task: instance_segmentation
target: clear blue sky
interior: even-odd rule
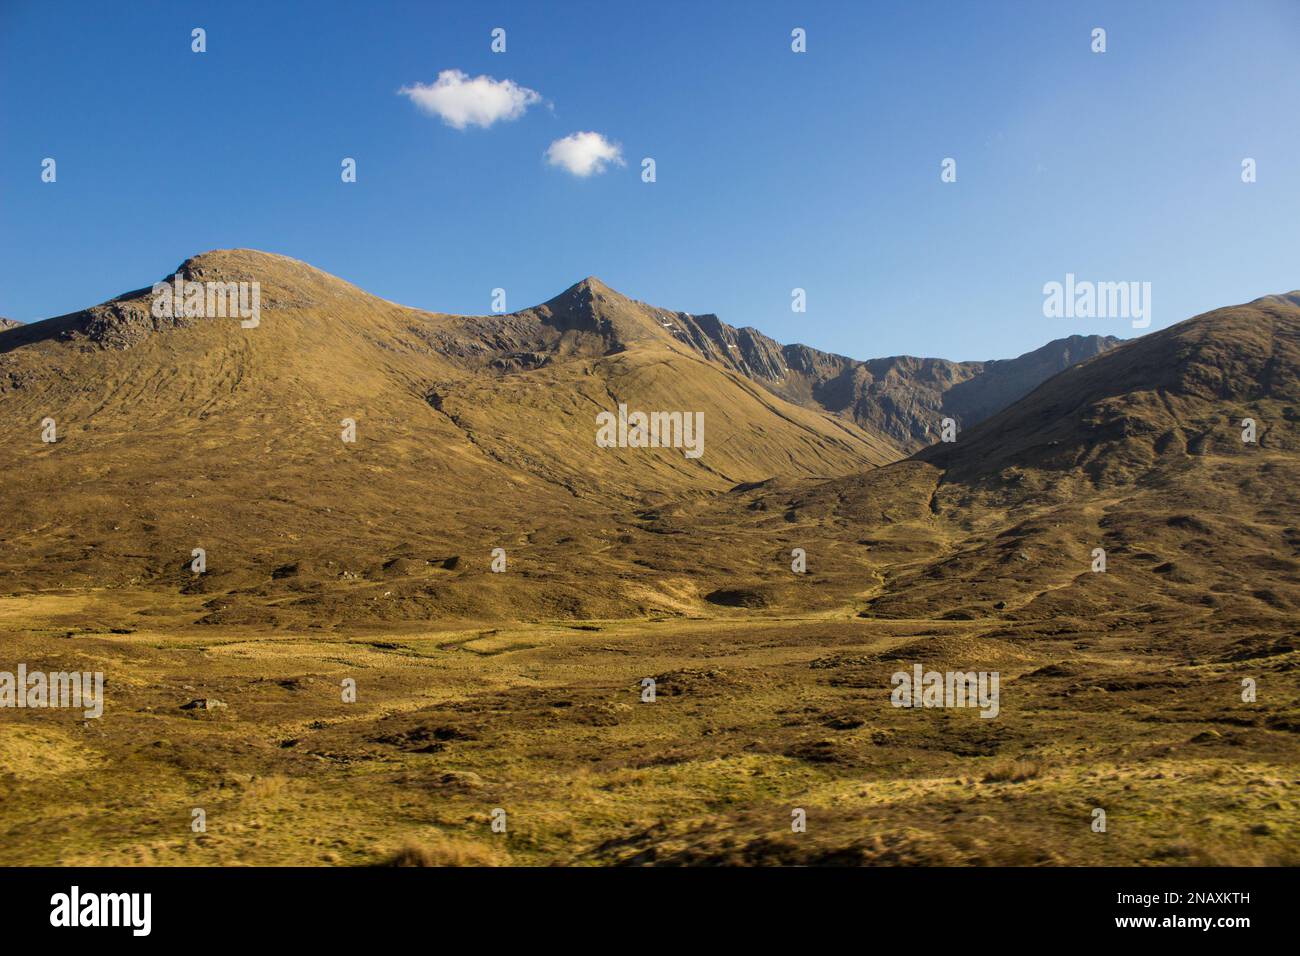
[[[295,256],[392,300],[438,311],[487,313],[493,287],[505,287],[512,310],[542,301],[590,273],[634,297],[861,358],[904,353],[971,359],[1012,356],[1070,332],[1135,335],[1125,320],[1045,319],[1041,286],[1072,272],[1085,279],[1151,281],[1155,329],[1208,309],[1300,286],[1300,2],[1056,2],[554,3],[59,3],[0,0],[0,313],[28,322],[90,305],[163,277],[191,253],[248,246]],[[456,130],[397,92],[452,68],[514,81],[545,99],[514,120]],[[588,129],[622,145],[626,166],[578,179],[542,158],[551,141]],[[940,183],[940,160],[957,158],[958,182]],[[808,53],[791,53],[790,30],[807,28]],[[807,289],[808,313],[791,313],[790,289]],[[358,182],[340,182],[342,157],[358,160]],[[656,158],[658,182],[641,183],[641,157]],[[1258,183],[1241,183],[1242,158],[1258,160]],[[191,28],[206,28],[208,52],[191,53]],[[507,53],[490,52],[490,30],[507,29]],[[1107,53],[1090,52],[1090,30],[1107,29]],[[57,159],[57,183],[40,182],[42,158]]]

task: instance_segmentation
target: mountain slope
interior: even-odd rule
[[[1106,356],[1067,370],[991,419],[962,434],[960,441],[923,450],[917,458],[940,465],[956,478],[970,480],[1013,465],[1057,472],[1078,468],[1100,483],[1132,481],[1159,463],[1195,456],[1250,454],[1254,449],[1241,440],[1241,419],[1253,416],[1258,422],[1257,447],[1295,452],[1296,403],[1300,403],[1300,348],[1297,344],[1300,293],[1262,298],[1243,306],[1217,310],[1130,342]]]
[[[237,249],[194,257],[179,270],[189,281],[260,282],[261,324],[247,330],[234,318],[155,318],[151,290],[142,289],[88,310],[9,330],[0,341],[0,475],[6,492],[0,587],[88,586],[157,587],[191,596],[195,614],[215,622],[449,615],[522,617],[632,614],[645,610],[644,599],[616,579],[595,580],[559,552],[574,546],[593,556],[644,523],[637,512],[668,496],[687,499],[778,475],[813,477],[843,474],[898,458],[897,450],[851,423],[788,403],[674,343],[645,310],[590,279],[536,309],[501,316],[449,317],[398,306],[289,258]],[[705,413],[705,454],[689,459],[680,448],[597,448],[596,415],[623,402],[635,409]],[[496,546],[518,556],[519,575],[485,574]],[[194,547],[208,552],[208,571],[198,576],[188,570]],[[53,418],[58,441],[42,442],[44,420]],[[356,442],[342,441],[345,418],[356,423]]]
[[[1014,359],[970,363],[908,356],[858,360],[800,345],[782,345],[753,328],[735,328],[710,315],[679,313],[662,313],[663,322],[677,338],[714,362],[731,367],[791,402],[845,416],[873,433],[883,435],[911,453],[935,440],[942,417],[953,417],[961,427],[969,427],[1007,406],[1059,371],[1112,348],[1121,341],[1111,336],[1072,336],[1054,341]]]
[[[945,444],[932,445],[905,462],[823,483],[774,484],[731,495],[713,519],[718,527],[748,528],[755,538],[805,546],[822,574],[824,590],[836,591],[868,617],[1042,622],[1058,631],[1103,631],[1142,624],[1153,638],[1196,632],[1234,635],[1250,644],[1299,638],[1294,624],[1300,603],[1300,333],[1300,292],[1210,312],[1129,343],[1054,376],[1016,403]],[[756,592],[787,579],[774,560],[735,584]],[[1243,442],[1243,419],[1255,421],[1255,443]]]
[[[6,331],[0,341],[0,474],[5,489],[0,589],[115,587],[133,593],[142,613],[164,612],[211,623],[331,626],[369,620],[497,620],[797,611],[890,617],[999,616],[1030,621],[1064,617],[1093,626],[1109,614],[1275,621],[1298,606],[1295,463],[1297,294],[1269,297],[1151,334],[1060,372],[1007,409],[904,462],[888,441],[842,417],[785,400],[738,369],[705,356],[679,316],[628,299],[590,278],[540,306],[507,315],[449,316],[400,307],[289,258],[239,250],[194,257],[181,268],[192,280],[261,282],[261,325],[246,330],[234,319],[154,318],[148,288],[84,311]],[[633,410],[705,413],[705,454],[691,459],[679,448],[603,448],[596,445],[596,416],[625,404]],[[987,363],[986,385],[936,385],[938,399],[988,408],[999,389],[1038,373],[1064,353],[1050,351],[1019,363]],[[1106,575],[1087,571],[1098,546],[1112,561]],[[1242,445],[1240,420],[1257,420],[1258,443]],[[793,550],[807,551],[809,574],[790,573]],[[507,551],[509,573],[490,571],[494,548]],[[193,548],[207,551],[206,573],[189,570]],[[54,419],[58,442],[42,442],[45,419]],[[341,440],[345,418],[356,424],[356,442]]]
[[[645,314],[589,281],[533,311],[493,317],[439,316],[396,307],[303,266],[240,256],[190,262],[194,274],[264,274],[268,306],[256,331],[227,320],[156,322],[132,297],[0,337],[0,630],[9,659],[50,674],[75,669],[106,674],[105,720],[38,708],[2,712],[4,863],[259,864],[498,862],[526,865],[1294,865],[1298,809],[1284,794],[1298,764],[1300,571],[1296,427],[1300,295],[1270,297],[1156,333],[1060,373],[1004,411],[909,459],[817,477],[807,460],[836,464],[854,426],[786,403],[745,376],[657,333]],[[590,416],[615,394],[635,402],[698,403],[747,430],[702,461],[768,477],[734,484],[665,450],[594,449]],[[893,675],[916,668],[997,678],[996,720],[971,707],[897,708]],[[180,839],[195,802],[210,807],[211,840]],[[510,808],[510,840],[488,827],[487,807]],[[809,808],[808,834],[789,834],[790,807]],[[357,444],[338,441],[339,417],[357,418]],[[1091,831],[1094,808],[1106,809],[1115,839]],[[42,416],[58,419],[60,442],[39,443]],[[1240,417],[1257,419],[1259,442],[1240,443]],[[207,548],[207,573],[189,572],[190,547]],[[504,574],[488,569],[493,547],[509,552]],[[645,676],[654,678],[658,704],[641,704]]]

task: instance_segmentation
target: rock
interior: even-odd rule
[[[200,710],[211,711],[217,709],[224,709],[228,706],[226,703],[214,698],[196,698],[181,706],[181,709],[190,710]]]
[[[482,778],[478,774],[467,771],[448,771],[440,774],[436,781],[437,787],[454,790],[473,790],[481,788],[483,784]]]
[[[865,722],[861,719],[850,716],[835,716],[823,721],[823,725],[836,730],[850,730],[859,728],[863,726]]]

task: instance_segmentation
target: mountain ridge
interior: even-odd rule
[[[269,310],[350,295],[429,318],[431,325],[415,330],[430,346],[470,367],[490,367],[504,371],[536,368],[553,359],[613,355],[636,343],[672,343],[739,374],[790,403],[845,418],[909,454],[931,443],[943,417],[952,417],[960,427],[972,427],[1058,371],[1114,347],[1120,340],[1112,336],[1074,335],[1054,340],[1014,358],[964,362],[906,355],[860,360],[797,343],[784,345],[749,326],[733,327],[712,313],[696,314],[660,308],[619,293],[595,276],[588,276],[542,303],[509,313],[457,315],[399,305],[293,257],[247,249],[214,250],[186,258],[174,272],[189,281],[253,281],[264,275],[263,302]],[[148,332],[190,323],[185,319],[156,320],[138,306],[150,289],[137,289],[90,308],[29,324],[21,337],[5,340],[8,349],[54,332],[65,339],[83,335],[93,344],[124,348]]]
[[[1188,569],[1069,584],[1089,541],[1109,541],[1122,556],[1199,543],[1212,527],[1247,569],[1251,535],[1278,555],[1289,554],[1283,469],[1294,454],[1296,295],[1268,296],[1149,334],[1065,369],[981,423],[912,455],[846,416],[791,402],[733,366],[711,360],[690,342],[692,325],[586,278],[540,306],[505,314],[455,316],[405,308],[285,257],[233,252],[187,260],[182,273],[196,280],[261,282],[261,325],[245,330],[236,319],[157,319],[147,289],[4,334],[0,342],[0,463],[9,535],[0,546],[0,578],[10,587],[128,588],[148,602],[178,594],[192,621],[280,625],[446,617],[485,620],[698,614],[724,607],[832,612],[848,607],[869,615],[1101,613],[1105,599],[1139,607],[1137,582],[1166,597],[1146,604],[1184,614],[1190,593],[1177,576],[1242,577],[1184,558]],[[705,454],[691,459],[678,447],[600,447],[594,439],[598,414],[631,411],[706,411]],[[1265,510],[1245,532],[1167,505],[1157,488],[1212,512],[1215,494],[1245,495],[1252,482]],[[1274,557],[1259,603],[1288,608],[1293,558]],[[1230,418],[1252,415],[1260,422],[1260,443],[1243,450]],[[486,574],[487,555],[497,546],[511,553],[517,575]],[[816,574],[789,575],[789,554],[800,547],[815,555]],[[195,546],[211,556],[207,572],[196,578],[186,564]],[[57,442],[40,438],[46,419],[57,425]]]

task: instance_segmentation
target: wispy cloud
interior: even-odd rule
[[[546,152],[546,159],[552,166],[558,166],[579,177],[586,177],[603,172],[608,164],[625,165],[620,145],[609,141],[599,133],[587,131],[574,133],[552,142]]]
[[[434,83],[404,86],[397,92],[408,97],[421,110],[439,117],[448,125],[458,129],[473,125],[486,128],[499,121],[517,119],[525,113],[528,107],[541,101],[541,95],[508,79],[498,80],[486,75],[471,77],[458,69],[442,70]]]

